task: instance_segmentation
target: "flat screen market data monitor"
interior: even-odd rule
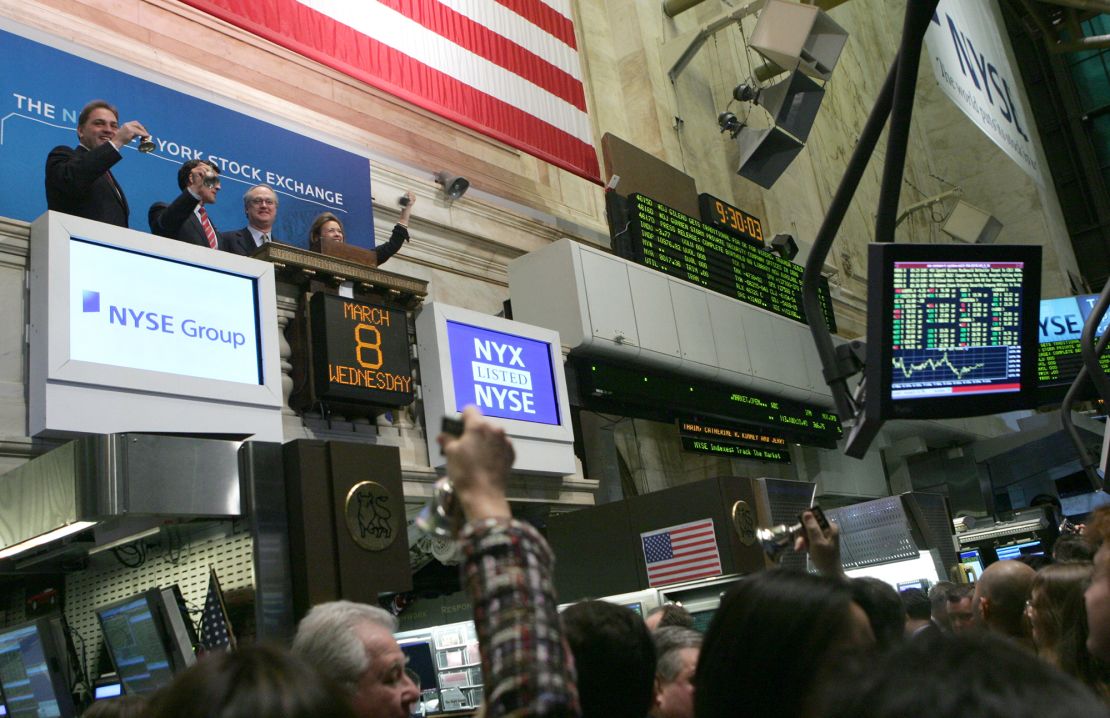
[[[1035,246],[932,245],[876,243],[869,248],[868,415],[878,410],[880,419],[948,418],[989,414],[1034,406],[1037,381],[1037,325],[1040,295],[1041,247]]]
[[[75,715],[66,668],[68,661],[63,622],[59,619],[44,618],[0,631],[0,677],[6,709],[6,715],[47,718]]]
[[[1038,540],[1034,540],[1015,543],[1004,546],[999,546],[994,549],[998,560],[1016,560],[1030,556],[1045,556],[1045,550],[1042,543]]]
[[[170,683],[175,675],[195,662],[191,637],[181,612],[175,587],[164,589],[152,589],[118,602],[96,609],[105,643],[111,656],[113,664],[127,694],[139,694],[152,692]]]

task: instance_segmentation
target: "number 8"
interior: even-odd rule
[[[362,368],[373,369],[377,369],[381,367],[383,360],[381,349],[381,338],[379,330],[375,327],[370,325],[360,323],[355,327],[354,334],[356,342],[357,361]],[[376,362],[368,362],[363,360],[363,349],[369,349],[376,353],[377,357]],[[372,342],[364,342],[361,335],[362,330],[367,330],[373,333],[374,338]]]

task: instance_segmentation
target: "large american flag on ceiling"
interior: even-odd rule
[[[190,5],[426,109],[591,180],[600,178],[587,112],[569,0],[183,0]]]

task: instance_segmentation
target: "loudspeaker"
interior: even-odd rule
[[[469,189],[470,183],[465,177],[450,175],[445,172],[437,172],[435,175],[435,181],[443,186],[443,191],[450,200],[457,200]]]
[[[809,76],[823,80],[828,80],[846,43],[848,33],[816,6],[781,0],[768,0],[760,15],[749,45],[767,59],[786,70],[797,69]]]
[[[804,143],[814,123],[825,93],[823,88],[800,72],[794,70],[787,79],[760,91],[758,101],[774,118],[776,126],[797,138]]]
[[[957,239],[970,243],[977,243],[988,244],[994,242],[1003,226],[1000,221],[990,214],[960,199],[942,226],[942,231]]]
[[[744,127],[736,137],[741,149],[741,158],[737,174],[769,189],[800,152],[805,145],[777,128],[755,129]]]

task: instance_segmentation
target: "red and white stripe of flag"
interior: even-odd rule
[[[644,552],[650,588],[654,587],[716,576],[723,572],[712,519],[706,519],[673,526],[641,534],[641,546]],[[648,558],[645,543],[647,538],[663,534],[670,534],[673,558],[659,561],[652,561]]]
[[[595,181],[600,174],[586,107],[569,0],[257,0],[184,0],[186,3],[437,114]]]

